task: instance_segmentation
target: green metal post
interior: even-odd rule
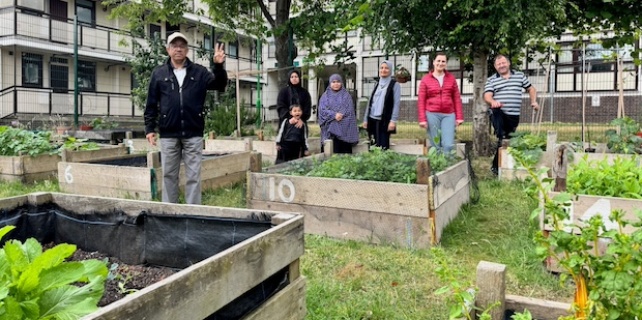
[[[262,53],[261,40],[257,38],[256,43],[256,53],[257,73],[257,77],[256,90],[257,94],[256,107],[256,126],[261,128],[262,123],[262,119],[261,114],[262,106],[261,91],[262,87],[261,83],[262,57]]]
[[[74,18],[74,127],[77,128],[79,127],[78,120],[78,107],[79,109],[78,102],[79,91],[78,74],[78,24],[77,15]]]

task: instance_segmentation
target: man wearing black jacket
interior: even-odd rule
[[[152,73],[144,116],[146,138],[152,145],[156,145],[157,131],[160,136],[161,163],[163,175],[162,202],[178,203],[179,195],[179,176],[180,162],[184,161],[186,174],[185,201],[189,204],[201,204],[201,168],[206,109],[204,105],[207,90],[224,91],[227,84],[227,74],[223,67],[225,53],[221,44],[217,45],[213,58],[214,66],[212,73],[202,66],[191,62],[187,57],[189,51],[187,38],[183,34],[176,32],[170,35],[167,40],[167,50],[169,57],[166,63],[156,68]]]

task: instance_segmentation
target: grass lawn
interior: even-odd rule
[[[352,241],[341,241],[319,236],[305,235],[306,251],[301,260],[302,271],[307,280],[307,295],[308,319],[429,319],[433,320],[448,319],[447,296],[434,294],[437,289],[448,284],[441,281],[435,273],[437,262],[429,249],[411,250],[381,245],[373,245]],[[523,184],[519,182],[500,182],[488,176],[490,159],[484,158],[473,162],[479,180],[480,202],[464,206],[457,218],[446,229],[439,247],[445,252],[450,272],[458,277],[463,284],[473,283],[475,276],[475,269],[480,260],[508,264],[507,291],[513,294],[564,301],[572,300],[572,287],[560,287],[558,278],[545,270],[542,263],[535,255],[535,247],[532,239],[538,224],[528,219],[537,202],[525,194]],[[245,184],[204,192],[203,204],[235,207],[245,207]],[[57,182],[46,182],[28,186],[6,182],[0,184],[0,196],[5,197],[36,191],[58,191]]]

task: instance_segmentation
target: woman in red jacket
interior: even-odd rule
[[[438,151],[448,154],[454,149],[455,127],[464,122],[463,117],[462,105],[459,88],[455,78],[452,74],[446,71],[447,57],[443,52],[437,52],[433,64],[433,69],[421,79],[419,88],[417,109],[418,108],[419,127],[428,129],[428,137],[432,146],[438,149]]]

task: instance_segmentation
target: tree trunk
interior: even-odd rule
[[[291,69],[286,67],[291,67],[292,63],[289,59],[289,43],[288,45],[289,38],[288,29],[291,0],[277,0],[276,17],[276,25],[273,29],[275,41],[275,57],[278,63],[278,79],[279,87],[283,87],[287,85],[288,78],[288,74]]]
[[[483,97],[485,84],[488,75],[487,64],[488,54],[484,52],[478,52],[474,54],[473,79],[473,98],[472,102],[473,108],[473,149],[476,156],[489,156],[493,154],[490,142],[489,126],[490,124],[488,113],[488,106],[484,101]]]

